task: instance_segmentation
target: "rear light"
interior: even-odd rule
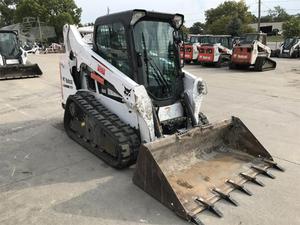
[[[207,49],[207,53],[210,54],[212,54],[212,49]]]

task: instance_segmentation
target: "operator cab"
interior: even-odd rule
[[[19,40],[16,32],[14,31],[0,31],[0,55],[7,60],[12,59],[18,59],[21,57],[22,53],[20,46]]]
[[[293,37],[295,38],[286,38],[283,44],[284,49],[290,49],[300,41],[300,38],[299,38]]]
[[[184,16],[179,14],[168,14],[138,10],[133,10],[109,15],[97,19],[95,25],[94,50],[102,57],[126,75],[141,85],[144,85],[150,97],[151,97],[155,106],[163,106],[172,104],[179,100],[183,91],[183,84],[182,80],[183,74],[181,69],[180,54],[181,38],[179,34],[179,30],[183,24]]]
[[[212,37],[214,45],[216,42],[216,44],[220,44],[220,45],[225,47],[229,49],[232,49],[233,45],[232,43],[233,43],[232,41],[233,39],[231,35],[216,35]]]
[[[214,40],[213,36],[211,35],[192,35],[190,38],[190,43],[195,44],[195,43],[206,44],[213,44]]]
[[[248,34],[244,34],[240,39],[240,43],[245,44],[251,44],[255,41],[259,41],[260,42],[264,45],[266,45],[267,41],[267,39],[266,41],[267,35],[264,33],[246,33]]]

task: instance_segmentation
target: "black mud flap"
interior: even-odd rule
[[[0,80],[14,79],[18,79],[29,78],[38,77],[42,75],[43,74],[38,64],[29,64],[27,65],[11,65],[0,67]]]

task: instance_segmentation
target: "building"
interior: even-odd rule
[[[25,17],[27,18],[24,18],[22,23],[14,24],[0,28],[0,30],[12,30],[17,31],[19,36],[19,40],[23,43],[32,43],[40,41],[45,41],[51,38],[57,38],[56,33],[54,27],[48,25],[39,21],[38,19],[29,17]]]
[[[282,28],[283,22],[268,22],[264,23],[261,23],[260,27],[260,31],[262,31],[264,33],[273,33],[271,32],[275,30],[279,32],[276,33],[282,33],[283,29]],[[256,30],[257,30],[258,24],[256,23],[252,24],[249,24],[249,26]]]

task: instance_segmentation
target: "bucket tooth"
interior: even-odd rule
[[[271,174],[268,170],[261,167],[252,165],[251,168],[258,171],[259,173],[268,177],[272,179],[275,179],[275,176]]]
[[[240,191],[250,196],[252,196],[252,192],[251,192],[242,185],[238,184],[232,180],[227,180],[226,182],[230,184],[235,188]]]
[[[222,216],[223,218],[223,213],[217,208],[213,205],[215,204],[212,204],[209,202],[201,198],[196,198],[195,200],[196,202],[201,204],[208,210],[217,216],[221,218]]]
[[[220,197],[225,200],[234,205],[234,206],[238,206],[239,205],[238,202],[231,197],[230,194],[227,194],[223,192],[219,189],[218,188],[214,188],[212,191],[218,194],[219,196]]]
[[[241,176],[249,181],[258,185],[262,187],[266,186],[260,181],[256,179],[258,178],[254,177],[253,177],[249,175],[244,173],[240,173]]]
[[[267,159],[263,159],[264,162],[268,164],[273,168],[279,171],[283,172],[286,170],[284,168],[280,166],[275,162]]]

